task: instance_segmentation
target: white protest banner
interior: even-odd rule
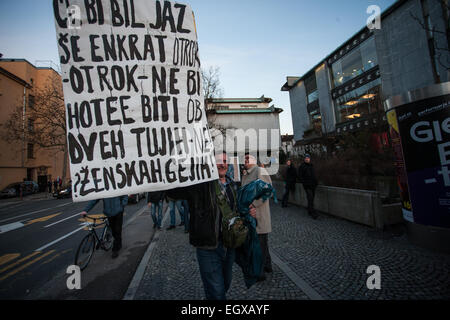
[[[218,178],[213,151],[212,139],[208,130],[201,84],[200,62],[194,16],[190,6],[170,1],[140,0],[53,0],[57,40],[62,72],[64,98],[66,110],[67,136],[74,201],[82,201],[148,191],[163,190],[205,182]]]

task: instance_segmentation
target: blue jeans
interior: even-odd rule
[[[183,200],[182,203],[183,209],[183,213],[182,222],[184,222],[185,231],[188,231],[189,229],[189,213],[190,215],[188,202],[187,200]]]
[[[178,200],[174,201],[169,201],[170,215],[170,226],[175,226],[176,224],[175,209],[175,205],[178,210],[181,218],[181,221],[183,221],[183,215],[182,200]]]
[[[163,201],[158,202],[160,203],[152,203],[151,206],[151,213],[153,221],[157,226],[157,227],[161,227],[162,217]],[[157,211],[158,209],[158,213]]]
[[[219,246],[213,250],[197,249],[197,257],[198,263],[206,297],[207,300],[226,300],[226,293],[231,285],[232,277],[232,267],[235,260],[235,249],[228,249],[224,248],[222,242],[219,242]]]

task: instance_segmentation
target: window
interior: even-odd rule
[[[34,120],[32,119],[28,119],[28,132],[30,133],[34,132]]]
[[[305,86],[307,97],[307,103],[310,104],[316,100],[318,99],[318,95],[317,86],[316,80],[315,73],[313,73],[305,79]]]
[[[32,143],[28,143],[27,146],[27,158],[30,159],[34,159],[34,145]]]
[[[308,93],[307,99],[308,104],[309,104],[317,100],[318,98],[318,92],[316,89],[315,91],[309,94]]]
[[[28,98],[28,104],[29,108],[33,109],[35,105],[35,97],[33,95],[29,95]]]
[[[356,119],[366,116],[382,109],[380,95],[381,79],[379,78],[342,96],[335,100],[336,116],[336,122],[339,123]]]
[[[333,80],[335,87],[339,86],[356,77],[366,71],[374,67],[378,64],[375,42],[373,37],[362,43],[362,44],[351,51],[343,57],[335,62],[332,66]]]

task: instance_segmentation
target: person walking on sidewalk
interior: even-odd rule
[[[158,228],[156,229],[161,230],[162,216],[163,205],[163,201],[165,197],[165,192],[163,191],[156,191],[154,192],[148,192],[147,194],[147,198],[148,206],[150,209],[153,222],[153,229]]]
[[[189,232],[189,204],[187,200],[183,200],[182,203],[183,213],[183,217],[182,222],[179,226],[184,225],[184,232],[187,233]]]
[[[256,229],[260,243],[262,254],[262,262],[263,266],[258,281],[264,281],[266,278],[264,272],[272,273],[272,266],[271,257],[269,252],[268,239],[268,234],[271,233],[271,218],[269,201],[264,202],[261,200],[255,200],[252,205],[256,210],[255,216],[257,223]],[[258,166],[256,158],[248,153],[245,157],[244,164],[247,174],[242,177],[242,186],[244,186],[255,180],[259,179],[267,183],[272,184],[271,179],[266,169]]]
[[[237,210],[237,190],[236,185],[232,179],[226,176],[228,168],[228,161],[226,153],[216,155],[217,168],[219,176],[219,180],[210,181],[183,188],[178,188],[166,191],[168,196],[175,199],[186,199],[191,210],[190,215],[189,240],[192,245],[196,248],[197,259],[200,273],[205,293],[206,299],[211,300],[226,300],[226,294],[232,282],[232,267],[235,260],[235,249],[227,248],[224,246],[222,238],[222,214],[219,205],[219,198],[216,192],[221,192],[231,210]],[[255,216],[255,209],[251,208],[249,213]],[[215,188],[218,187],[220,191]]]
[[[182,206],[182,200],[175,200],[168,196],[168,204],[170,211],[170,226],[165,230],[171,230],[175,228],[176,226],[176,220],[175,207],[177,208],[180,216],[181,220],[180,226],[184,225],[184,223],[183,214],[184,214]]]
[[[288,206],[289,194],[295,192],[295,188],[297,179],[297,171],[294,165],[290,159],[286,161],[286,168],[284,174],[285,188],[285,192],[283,196],[282,203],[282,207],[285,207],[284,208]]]
[[[304,160],[304,161],[298,170],[298,176],[300,181],[303,185],[306,194],[308,205],[308,213],[313,219],[317,219],[318,215],[314,208],[314,203],[315,191],[318,184],[315,174],[314,168],[311,162],[311,158],[309,154],[306,154]]]
[[[111,198],[103,198],[103,213],[107,216],[114,240],[112,250],[112,259],[117,258],[119,252],[122,247],[122,235],[123,215],[124,209],[128,202],[128,196],[119,196]],[[99,199],[89,201],[83,212],[80,213],[82,217],[86,216],[89,211],[101,200]]]

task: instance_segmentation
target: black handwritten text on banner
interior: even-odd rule
[[[202,91],[199,52],[193,12],[189,5],[168,1],[142,0],[76,0],[66,1],[54,0],[53,4],[66,110],[67,136],[74,201],[82,201],[148,191],[169,189],[217,179],[212,140],[207,125]]]

